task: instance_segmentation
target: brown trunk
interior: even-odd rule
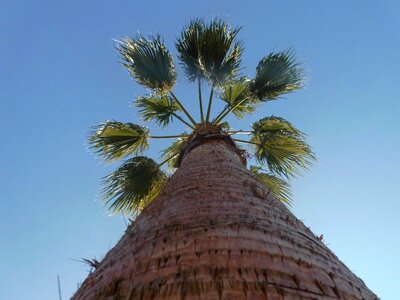
[[[72,299],[239,299],[379,299],[365,285],[362,280],[357,277],[300,221],[283,205],[268,193],[266,189],[258,183],[245,167],[240,157],[226,141],[212,140],[193,148],[183,159],[180,167],[169,181],[161,195],[151,203],[128,229],[116,246],[107,254],[98,267],[83,283]]]

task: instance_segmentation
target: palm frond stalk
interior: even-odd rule
[[[246,140],[245,140],[234,138],[234,142],[235,141],[242,143],[246,143],[247,144],[259,146],[260,144],[258,143]]]
[[[193,117],[190,114],[185,108],[183,105],[175,95],[172,91],[170,93],[173,98],[177,104],[184,113],[189,119],[194,126],[197,124]]]
[[[149,138],[154,138],[158,139],[156,138],[162,139],[177,138],[187,137],[187,135],[170,135],[166,136],[149,136]]]
[[[199,102],[199,106],[201,121],[201,123],[204,123],[205,119],[204,118],[203,106],[202,99],[201,84],[201,80],[202,79],[198,78],[198,86]]]
[[[252,133],[253,133],[253,131],[237,130],[235,131],[228,131],[229,136],[230,135],[234,135],[241,134],[248,135]]]
[[[212,104],[214,89],[214,83],[211,88],[209,99],[207,111],[205,122],[208,123],[210,119],[210,116]]]

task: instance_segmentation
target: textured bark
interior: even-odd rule
[[[204,143],[191,150],[183,159],[180,167],[168,182],[164,190],[153,203],[149,205],[129,228],[116,246],[107,254],[98,267],[83,283],[72,299],[240,299],[379,299],[365,285],[362,280],[357,277],[300,221],[282,204],[271,195],[246,169],[240,157],[226,141],[213,140]]]

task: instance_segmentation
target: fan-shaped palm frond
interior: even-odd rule
[[[250,166],[250,172],[256,177],[258,181],[266,187],[277,199],[288,205],[292,204],[292,194],[289,183],[282,179],[271,174],[261,172],[262,168],[254,166]]]
[[[260,164],[266,163],[270,171],[278,175],[282,175],[288,177],[289,175],[300,174],[300,169],[307,169],[315,159],[314,153],[304,139],[305,136],[290,123],[283,119],[272,116],[263,119],[253,124],[253,133],[251,137],[250,143],[254,145],[255,149],[255,155]]]
[[[176,73],[173,58],[165,46],[162,39],[159,35],[155,36],[151,36],[147,39],[139,35],[135,39],[129,38],[122,41],[117,48],[123,60],[123,64],[137,82],[153,90],[165,92],[171,90],[176,80]]]
[[[255,111],[256,106],[259,101],[253,97],[249,91],[249,85],[250,81],[245,78],[241,78],[241,79],[227,83],[222,86],[222,91],[220,94],[220,99],[227,103],[222,112],[216,117],[213,123],[217,123],[221,120],[231,112],[235,113],[235,116],[239,118],[243,118],[245,114],[251,113]]]
[[[252,124],[252,128],[257,135],[262,135],[266,137],[269,136],[273,137],[277,135],[291,136],[298,138],[303,138],[306,136],[301,131],[296,128],[288,121],[282,118],[274,116],[270,116],[262,119]]]
[[[238,72],[241,60],[241,56],[243,51],[242,43],[236,40],[240,28],[230,28],[226,22],[221,20],[216,19],[207,24],[202,19],[195,19],[188,24],[183,30],[176,43],[176,47],[178,51],[179,56],[189,80],[193,80],[205,77],[213,83],[218,85],[228,80],[233,79]]]
[[[166,95],[159,95],[155,94],[150,96],[145,96],[137,98],[135,102],[137,107],[139,108],[139,112],[145,121],[153,121],[160,126],[165,127],[169,125],[173,118],[180,109],[173,99]]]
[[[236,40],[240,28],[230,28],[227,22],[215,19],[207,25],[206,25],[202,33],[202,43],[200,49],[201,57],[200,61],[201,67],[204,71],[206,77],[213,83],[218,85],[234,78],[238,73],[241,61],[241,56],[243,51],[242,43]]]
[[[178,52],[178,56],[184,69],[186,75],[190,81],[194,81],[198,78],[200,79],[204,77],[203,71],[200,66],[200,48],[202,43],[203,33],[205,25],[203,20],[199,19],[194,19],[182,30],[181,35],[177,40],[175,45]]]
[[[289,50],[288,51],[276,53],[272,53],[262,59],[259,63],[256,69],[256,75],[250,87],[251,92],[261,101],[266,101],[273,100],[286,93],[288,93],[303,86],[304,74],[301,65],[297,62],[293,51]]]
[[[277,137],[273,139],[264,139],[256,136],[250,141],[256,145],[256,150],[255,154],[257,159],[260,163],[266,163],[269,169],[274,173],[279,175],[283,175],[287,177],[290,175],[301,174],[300,169],[307,169],[311,165],[313,156],[309,147],[305,142],[289,137],[281,136],[283,137]]]
[[[135,215],[141,210],[157,196],[166,182],[167,178],[166,174],[161,171],[157,163],[153,160],[144,156],[138,156],[128,160],[115,171],[104,178],[104,186],[102,191],[104,196],[104,199],[110,210],[115,213],[122,212]]]
[[[109,121],[94,127],[93,133],[89,137],[89,142],[94,152],[104,157],[105,160],[110,161],[115,159],[119,159],[131,154],[135,154],[143,152],[148,146],[148,129],[144,127],[131,123],[123,123],[115,121]]]
[[[178,159],[182,148],[182,143],[183,143],[188,139],[184,138],[177,138],[171,145],[165,149],[162,150],[162,155],[163,163],[167,163],[168,167],[172,169],[176,168]],[[182,135],[187,134],[185,131]]]

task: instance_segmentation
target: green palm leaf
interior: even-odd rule
[[[297,63],[293,51],[289,50],[288,51],[276,53],[272,53],[262,59],[259,63],[256,69],[256,75],[250,87],[251,92],[261,101],[266,101],[273,100],[286,93],[288,93],[303,86],[304,74],[301,65]]]
[[[301,169],[307,170],[315,159],[315,157],[310,147],[305,141],[305,135],[294,127],[291,123],[283,119],[272,116],[263,119],[253,124],[253,133],[250,141],[254,146],[256,159],[262,164],[266,164],[269,170],[275,174],[288,177],[297,174],[301,174]]]
[[[226,81],[234,78],[238,72],[241,60],[241,56],[243,51],[242,43],[236,40],[240,28],[230,28],[225,21],[215,19],[206,25],[202,19],[195,19],[188,24],[182,32],[176,43],[178,53],[186,74],[190,80],[200,79],[204,77],[214,84],[219,85]]]
[[[139,83],[153,90],[165,92],[171,90],[176,81],[176,73],[173,58],[165,46],[160,35],[151,36],[147,39],[139,35],[135,39],[127,38],[120,43],[117,48],[123,60],[123,64],[128,70],[132,76]]]
[[[224,110],[226,111],[230,110],[234,113],[237,118],[243,118],[245,114],[254,112],[258,101],[253,97],[249,91],[249,85],[250,81],[246,78],[242,78],[242,79],[224,84],[222,88],[222,92],[220,94],[220,99],[224,101],[227,104]]]
[[[108,121],[104,123],[94,127],[94,131],[89,138],[89,142],[94,152],[104,157],[105,161],[110,161],[128,156],[126,155],[141,153],[148,147],[148,129],[132,123],[123,123],[115,121]]]
[[[295,128],[293,124],[282,118],[274,116],[270,116],[262,119],[252,124],[252,128],[257,135],[262,135],[266,137],[269,136],[273,137],[279,135],[291,136],[298,138],[304,138],[306,135],[296,128]]]
[[[194,19],[185,27],[182,32],[175,45],[178,52],[178,57],[184,69],[186,75],[190,81],[194,81],[198,78],[203,78],[204,76],[203,71],[200,66],[200,49],[202,42],[202,36],[204,29],[205,25],[203,20],[199,19]]]
[[[115,213],[122,212],[134,215],[138,213],[157,196],[165,184],[167,179],[167,177],[165,173],[161,171],[157,163],[152,159],[142,156],[138,156],[128,160],[115,171],[104,178],[104,186],[102,190],[104,199],[110,210]]]
[[[178,158],[182,148],[182,143],[183,143],[188,139],[182,138],[178,138],[167,148],[163,150],[162,151],[162,158],[167,164],[170,169],[173,169],[177,167]],[[187,134],[185,131],[182,135]]]
[[[240,28],[230,28],[227,22],[220,20],[213,20],[211,23],[205,26],[202,36],[202,43],[200,49],[201,58],[200,61],[201,67],[204,71],[207,79],[218,85],[224,83],[225,81],[233,79],[238,73],[241,61],[241,56],[243,52],[242,42],[236,41]]]
[[[254,166],[250,166],[250,172],[256,177],[258,181],[266,187],[277,199],[289,206],[292,202],[292,194],[289,183],[282,179],[271,174],[260,172],[262,169],[259,167]]]
[[[166,95],[157,95],[155,94],[150,96],[137,98],[136,105],[139,109],[140,114],[145,121],[153,121],[160,126],[165,127],[169,125],[175,115],[180,109],[179,107],[173,99]]]

